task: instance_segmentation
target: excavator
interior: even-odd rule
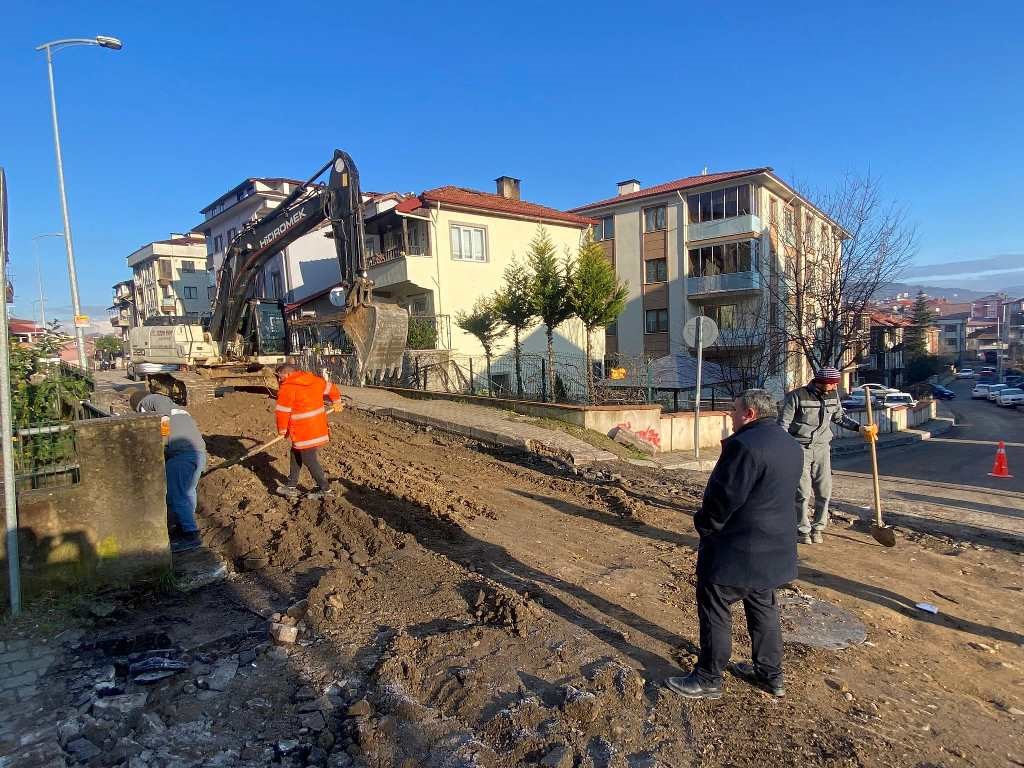
[[[252,288],[263,266],[282,249],[328,220],[341,270],[343,299],[339,321],[355,352],[357,380],[374,379],[399,372],[408,334],[408,311],[398,305],[373,301],[373,281],[368,278],[362,198],[357,167],[348,153],[336,149],[332,159],[265,216],[251,220],[229,243],[219,276],[213,311],[208,326],[171,320],[167,325],[146,325],[131,329],[129,342],[134,370],[145,372],[150,390],[166,394],[181,403],[191,404],[211,400],[219,387],[257,388],[277,391],[273,366],[286,361],[290,352],[288,327],[281,302],[252,297]],[[328,184],[316,183],[329,168]]]

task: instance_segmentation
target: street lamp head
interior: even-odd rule
[[[97,45],[114,50],[118,50],[122,49],[123,45],[122,41],[116,37],[99,35],[95,38]]]

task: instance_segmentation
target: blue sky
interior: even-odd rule
[[[449,3],[265,3],[8,3],[0,30],[0,161],[9,179],[12,266],[21,316],[30,316],[36,295],[32,235],[61,230],[44,59],[33,47],[47,40],[109,33],[126,41],[122,52],[80,46],[57,54],[56,75],[66,173],[82,300],[93,314],[110,303],[110,285],[128,275],[123,259],[139,245],[198,224],[199,209],[247,176],[306,176],[328,159],[334,147],[346,148],[359,164],[365,189],[413,191],[449,183],[490,190],[500,173],[522,178],[524,198],[564,208],[609,196],[621,178],[637,177],[646,185],[710,170],[770,165],[785,178],[820,187],[848,171],[872,170],[920,227],[923,264],[1023,252],[1017,211],[1024,160],[1021,138],[1024,4],[1018,2],[794,3],[517,3],[504,5]],[[50,313],[67,317],[68,289],[62,242],[52,237],[38,243]]]

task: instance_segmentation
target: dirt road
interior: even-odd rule
[[[778,702],[733,679],[721,701],[686,705],[660,687],[663,678],[687,662],[698,638],[693,595],[694,537],[691,520],[703,479],[614,465],[614,482],[589,481],[542,462],[496,455],[445,436],[346,413],[335,422],[324,462],[338,497],[291,505],[266,493],[283,477],[285,451],[206,477],[201,486],[206,541],[226,553],[265,594],[309,595],[310,624],[327,639],[327,662],[371,654],[378,705],[397,696],[411,705],[387,711],[362,741],[369,764],[398,765],[407,757],[438,765],[471,742],[479,765],[528,765],[555,754],[546,765],[1024,765],[1024,624],[1021,552],[914,534],[887,551],[856,527],[830,530],[824,545],[802,548],[799,589],[846,607],[866,623],[869,642],[841,652],[788,644],[786,650],[788,698]],[[266,437],[272,408],[265,398],[235,393],[196,413],[214,455],[233,456]],[[735,629],[735,656],[749,655],[740,618]],[[916,609],[917,602],[935,603],[937,616]]]

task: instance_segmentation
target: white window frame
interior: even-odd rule
[[[182,298],[187,299],[198,299],[198,289],[193,286],[182,286]]]
[[[486,226],[474,224],[455,222],[449,222],[449,237],[452,260],[470,263],[487,263],[489,259],[488,246],[488,231]],[[464,231],[479,231],[481,235],[481,258],[463,257],[461,245]],[[456,231],[459,233],[458,238],[459,246],[457,255],[455,235]]]

